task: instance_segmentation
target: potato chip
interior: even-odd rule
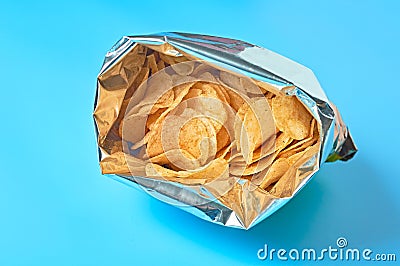
[[[229,170],[232,175],[239,176],[244,176],[253,175],[262,171],[268,167],[272,162],[275,157],[275,154],[270,154],[270,155],[263,158],[251,164],[247,164],[243,157],[237,156],[239,157],[236,157],[230,161],[230,168]]]
[[[301,160],[305,161],[312,157],[312,156],[316,155],[319,149],[319,142],[318,142],[313,145],[308,147],[302,151],[294,154],[288,157],[287,159],[290,165],[294,165],[294,164],[299,162],[299,160]]]
[[[227,157],[228,153],[230,153],[233,147],[234,147],[235,141],[231,142],[230,143],[230,144],[226,146],[225,146],[218,150],[216,155],[215,158],[217,158],[221,157],[225,159],[226,160],[227,160],[226,155]]]
[[[104,174],[112,174],[110,173],[119,174],[130,174],[133,172],[139,175],[145,175],[145,167],[146,163],[142,160],[126,154],[122,152],[116,152],[111,154],[105,158],[100,162],[102,169],[108,169],[102,172]]]
[[[132,114],[132,111],[126,115],[120,126],[120,131],[122,136],[122,129],[124,122],[126,127],[124,134],[124,139],[131,142],[137,142],[143,138],[144,138],[145,127],[149,128],[150,125],[154,125],[155,121],[166,111],[168,107],[172,105],[174,100],[174,92],[171,90],[169,90],[159,98],[153,106],[149,105],[142,106],[137,112],[136,114]],[[137,148],[139,144],[135,144],[135,148]],[[137,108],[133,108],[133,110]]]
[[[130,109],[134,108],[143,98],[146,92],[146,87],[144,83],[148,79],[149,75],[149,68],[145,67],[142,67],[140,71],[135,80],[131,86],[132,88],[136,88],[133,93],[131,100],[130,100],[126,114],[131,114]]]
[[[146,165],[145,169],[147,176],[160,177],[167,179],[173,178],[196,179],[212,180],[227,174],[228,172],[228,165],[227,161],[222,158],[217,158],[206,165],[195,170],[191,171],[176,171],[163,167],[159,165],[150,163]]]
[[[147,148],[147,152],[150,157],[156,156],[168,150],[175,149],[182,149],[187,151],[196,159],[200,160],[201,164],[204,164],[208,159],[216,154],[216,133],[207,118],[196,117],[200,113],[190,108],[186,108],[180,116],[172,115],[167,116],[163,122],[163,124],[155,129],[156,133],[151,136],[148,142]]]
[[[192,171],[189,177],[190,178],[205,178],[211,180],[222,176],[223,175],[228,173],[228,164],[226,160],[222,158],[216,158],[216,159],[212,161],[207,165],[203,167],[196,171]]]
[[[219,151],[224,147],[225,147],[230,143],[232,143],[231,138],[228,131],[227,131],[226,127],[222,126],[220,130],[218,132],[216,136],[217,146],[217,151]]]
[[[153,54],[151,54],[147,56],[147,65],[150,69],[151,70],[151,74],[154,75],[159,70],[156,62],[155,55]]]
[[[189,91],[182,100],[183,101],[184,101],[188,99],[199,97],[203,92],[202,89],[196,88],[191,88]]]
[[[229,151],[225,157],[225,158],[230,164],[235,158],[240,157],[242,157],[242,154],[236,150],[238,149],[234,148],[236,147],[236,143],[234,143],[238,140],[234,140],[232,143],[231,151]]]
[[[265,141],[263,144],[253,151],[252,159],[251,163],[253,163],[275,152],[276,150],[276,141],[275,137],[277,136],[273,136]]]
[[[272,106],[272,100],[276,95],[270,92],[266,92],[264,95],[264,96],[267,100],[270,106]]]
[[[207,97],[199,97],[191,99],[187,106],[192,108],[203,115],[203,116],[207,117],[210,122],[218,133],[221,129],[229,117],[225,110],[224,105],[218,100],[214,98]]]
[[[269,193],[275,196],[280,198],[289,196],[294,190],[295,188],[295,181],[299,173],[296,171],[295,167],[289,167],[288,169],[279,179],[273,186],[269,191]]]
[[[157,111],[151,114],[147,117],[146,126],[149,130],[150,130],[154,129],[154,125],[157,120],[167,109],[168,108],[158,108]]]
[[[164,95],[168,92],[173,88],[173,83],[171,77],[165,71],[161,71],[156,74],[157,75],[152,75],[150,79],[147,81],[147,85],[145,97],[143,99],[140,103],[141,107],[142,106],[149,104],[153,105],[160,99],[160,95]]]
[[[145,114],[151,115],[157,112],[159,108],[160,109],[163,109],[169,107],[173,104],[174,100],[174,92],[171,90],[169,90],[157,98],[153,99],[152,100],[148,99],[143,100],[141,104],[136,106],[130,110],[130,112],[125,116],[136,115],[147,115]]]
[[[301,140],[307,137],[310,133],[312,116],[309,112],[298,99],[294,96],[281,96],[277,95],[276,97],[272,99],[272,109],[275,120],[276,126],[283,132],[287,133],[292,138],[297,140]]]
[[[193,170],[197,169],[201,166],[198,160],[191,155],[190,153],[183,149],[175,149],[173,150],[169,150],[164,153],[161,154],[151,158],[149,160],[153,163],[161,165],[167,165],[173,170]]]
[[[242,130],[244,126],[243,123],[245,116],[250,106],[247,102],[244,102],[237,111],[234,122],[234,135],[237,142],[237,149],[240,153],[241,149],[241,144]],[[246,133],[246,131],[243,132]]]
[[[240,78],[238,75],[225,71],[221,71],[220,74],[220,80],[229,87],[232,88],[236,89],[241,88],[244,90],[241,83]]]
[[[218,74],[219,76],[219,71],[215,68],[209,65],[202,62],[198,64],[193,71],[192,74],[193,77],[199,78],[202,74],[207,73],[213,76]]]
[[[187,82],[180,84],[177,86],[173,88],[174,94],[174,105],[177,106],[188,93],[192,87],[197,83],[192,81],[191,82]]]
[[[180,178],[187,178],[190,174],[189,172],[185,171],[178,171],[172,170],[157,164],[149,163],[148,163],[145,168],[146,174],[147,176],[154,177],[161,177],[167,179],[171,177]]]
[[[217,94],[218,99],[219,99],[225,103],[229,104],[230,102],[230,98],[229,94],[226,91],[224,87],[219,84],[213,83],[212,84]]]
[[[245,161],[249,164],[253,162],[253,151],[262,145],[268,139],[273,143],[275,140],[275,127],[270,108],[264,97],[251,99],[249,103],[244,104],[238,111],[234,126],[235,132],[235,138],[237,141],[237,147],[238,151],[241,151],[244,157]],[[262,147],[262,149],[267,148],[271,149],[273,145],[267,145]]]
[[[282,150],[292,142],[293,140],[289,135],[283,132],[282,132],[276,137],[275,142],[275,151],[280,152]]]
[[[179,75],[183,76],[187,76],[189,75],[193,72],[194,68],[194,62],[190,62],[191,61],[187,62],[183,62],[178,64],[175,64],[171,65],[172,69]]]
[[[218,132],[227,120],[228,116],[227,112],[225,108],[224,98],[222,100],[218,97],[224,97],[222,94],[218,94],[217,90],[215,89],[217,85],[203,82],[199,82],[194,85],[192,89],[197,90],[195,91],[201,90],[201,94],[193,98],[187,99],[187,105],[201,114],[209,118],[215,129]]]
[[[200,161],[203,163],[211,156],[215,156],[216,152],[216,134],[214,130],[206,119],[195,118],[187,122],[181,129],[179,135],[179,147],[182,149],[187,151],[191,154],[197,159],[204,158]]]
[[[165,67],[165,65],[163,61],[161,60],[160,59],[157,63],[157,69],[160,70],[164,69]]]
[[[245,89],[246,92],[250,94],[254,97],[258,97],[263,96],[262,90],[253,82],[253,80],[247,77],[242,76],[239,78],[240,82],[240,87]]]
[[[132,148],[135,149],[143,145],[148,143],[149,139],[153,138],[154,139],[158,139],[156,135],[161,134],[160,130],[161,124],[164,120],[167,115],[180,103],[182,99],[188,92],[191,87],[195,83],[185,83],[173,88],[174,94],[174,101],[169,108],[166,109],[156,120],[153,125],[156,130],[150,130],[142,139],[138,140],[135,138],[137,141]],[[132,115],[130,116],[146,117],[149,110],[141,109],[138,110],[142,113]],[[141,124],[134,125],[134,123],[129,124],[135,127],[136,125],[136,131],[142,132]],[[143,120],[137,118],[140,122]]]
[[[135,115],[125,116],[120,125],[120,133],[122,137],[125,141],[128,141],[134,143],[138,142],[144,138],[145,134],[145,129],[147,118],[147,116],[138,114],[139,115]],[[134,148],[138,148],[140,146],[138,146]]]
[[[320,147],[319,148],[319,142],[307,148],[303,151],[295,154],[291,156],[286,159],[290,166],[291,166],[288,170],[277,182],[269,192],[275,196],[279,197],[283,197],[290,196],[293,191],[294,191],[295,187],[299,182],[297,181],[302,171],[296,170],[302,165],[312,158],[312,157],[317,155]]]
[[[205,72],[203,73],[196,78],[200,81],[209,82],[217,83],[218,82],[216,78],[212,73],[208,72]]]
[[[234,91],[235,90],[228,88],[223,89],[225,90],[229,97],[229,102],[231,107],[236,111],[238,111],[245,103],[248,98],[249,97],[244,97],[238,93]]]
[[[302,140],[298,141],[297,140],[293,143],[284,149],[283,152],[289,151],[290,150],[295,149],[303,145],[303,143],[305,143],[310,140],[314,138],[312,137],[318,136],[317,134],[313,134],[316,132],[317,133],[315,125],[316,125],[316,121],[314,118],[311,123],[310,135],[306,138]]]
[[[288,170],[290,166],[286,158],[280,158],[276,160],[275,160],[267,170],[266,172],[267,172],[260,185],[261,188],[265,189],[271,185],[272,184],[278,181],[286,172]]]
[[[298,142],[288,147],[279,154],[279,157],[284,157],[286,158],[298,153],[308,147],[314,144],[318,141],[319,137],[319,135],[310,133],[310,135],[309,137]],[[315,124],[315,120],[313,120],[313,125]],[[313,132],[313,131],[314,130],[310,131]]]

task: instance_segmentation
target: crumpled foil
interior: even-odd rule
[[[352,158],[357,150],[349,131],[336,108],[328,99],[315,76],[311,70],[291,60],[269,50],[241,41],[218,37],[183,33],[159,33],[159,34],[135,36],[125,36],[108,51],[98,77],[97,88],[94,110],[94,116],[99,152],[99,159],[102,172],[119,181],[140,188],[157,198],[191,213],[205,220],[226,226],[247,229],[255,225],[276,211],[297,194],[307,183],[320,167],[322,162],[332,162],[338,160],[346,161]],[[204,186],[194,188],[189,185],[141,176],[132,176],[127,165],[126,159],[121,153],[121,138],[115,130],[115,125],[124,116],[123,105],[129,98],[128,88],[140,85],[132,83],[132,77],[140,63],[133,53],[139,44],[178,57],[184,55],[193,59],[214,63],[255,79],[283,86],[296,86],[291,92],[305,105],[317,120],[320,131],[321,144],[319,154],[301,165],[293,174],[296,182],[291,186],[289,195],[278,197],[271,195],[260,189],[247,189],[249,184],[245,180],[235,183],[225,197],[216,197]]]

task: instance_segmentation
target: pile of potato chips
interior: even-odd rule
[[[235,208],[229,200],[241,187],[241,181],[249,181],[251,189],[279,198],[291,196],[302,180],[297,170],[309,160],[318,157],[321,143],[319,126],[312,114],[293,93],[294,86],[284,87],[253,79],[198,59],[188,54],[179,53],[168,44],[160,45],[136,45],[131,52],[104,74],[99,76],[102,102],[96,108],[103,110],[94,113],[97,121],[107,121],[107,126],[98,126],[99,134],[99,146],[105,155],[100,162],[103,173],[146,177],[189,185],[200,185],[205,187],[231,208]],[[119,107],[114,109],[104,108],[104,104]]]

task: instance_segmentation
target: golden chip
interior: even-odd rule
[[[235,122],[235,135],[238,146],[238,150],[242,152],[246,163],[250,164],[253,160],[253,154],[255,150],[268,140],[270,139],[271,145],[265,145],[261,148],[269,149],[271,153],[275,139],[275,127],[269,106],[264,97],[260,98],[253,98],[249,103],[242,106],[237,113],[238,117]]]
[[[267,170],[266,176],[264,177],[262,182],[260,185],[261,188],[265,189],[272,184],[278,181],[286,172],[289,168],[290,166],[286,158],[280,158],[276,160],[272,163],[272,165]]]
[[[228,165],[227,161],[222,158],[217,158],[206,165],[195,170],[191,171],[175,171],[156,164],[151,163],[147,164],[145,168],[147,176],[160,177],[168,179],[173,178],[195,179],[212,180],[227,174],[228,172]]]
[[[192,62],[182,62],[182,63],[171,65],[172,69],[179,75],[183,76],[187,76],[191,74],[193,72],[194,68],[194,63]]]
[[[311,124],[312,116],[309,112],[298,99],[294,96],[281,96],[277,95],[276,97],[272,99],[272,109],[275,120],[276,125],[280,131],[287,133],[292,138],[297,140],[301,140],[309,136],[311,128]]]
[[[158,155],[149,159],[151,162],[156,164],[163,165],[167,165],[173,170],[193,170],[197,169],[201,166],[198,160],[195,159],[190,153],[183,149],[178,149],[176,150],[169,150],[164,153]]]
[[[147,56],[147,66],[150,68],[152,75],[159,71],[156,61],[155,56],[154,54],[153,54]]]

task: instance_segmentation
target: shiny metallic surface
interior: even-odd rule
[[[271,51],[242,41],[210,36],[181,33],[159,33],[159,34],[139,36],[126,36],[116,43],[107,54],[98,77],[94,114],[99,150],[99,158],[102,172],[124,183],[142,188],[154,197],[167,202],[206,220],[226,226],[247,229],[262,221],[281,207],[297,194],[308,182],[324,161],[348,160],[352,158],[357,150],[349,131],[336,108],[328,99],[315,76],[311,70],[291,60]],[[134,85],[134,80],[140,71],[140,65],[144,60],[142,49],[145,46],[178,56],[182,53],[193,58],[215,63],[222,67],[233,70],[258,80],[265,81],[281,86],[295,85],[287,94],[294,95],[307,107],[317,121],[320,134],[320,146],[315,155],[300,163],[288,173],[288,192],[280,198],[267,193],[260,188],[254,189],[248,180],[239,180],[226,195],[217,198],[208,186],[193,187],[175,182],[131,175],[121,151],[120,138],[112,126],[123,115],[121,108],[127,98],[126,93],[127,87]]]

